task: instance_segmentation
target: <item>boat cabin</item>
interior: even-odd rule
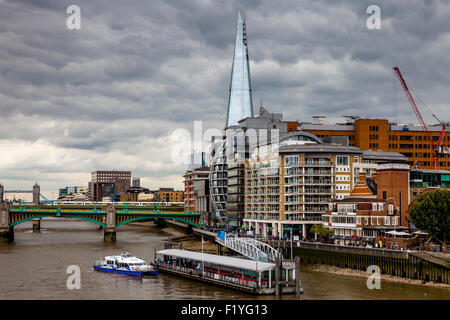
[[[157,259],[160,271],[167,272],[205,281],[228,287],[232,287],[238,290],[260,294],[275,294],[275,272],[276,268],[275,263],[258,261],[241,258],[227,256],[223,256],[177,249],[166,249],[156,252],[164,258],[162,259]],[[279,269],[279,276],[278,283],[281,285],[283,293],[295,293],[295,269],[293,263],[283,263]]]

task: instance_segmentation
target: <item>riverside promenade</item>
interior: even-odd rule
[[[369,266],[374,265],[379,266],[382,274],[412,279],[446,284],[450,285],[450,260],[422,251],[398,250],[375,248],[371,248],[344,246],[314,242],[296,241],[295,242],[276,240],[267,240],[266,243],[279,250],[287,257],[294,256],[299,256],[303,263],[328,265],[343,268],[366,271]]]

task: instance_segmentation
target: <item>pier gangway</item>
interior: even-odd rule
[[[240,237],[235,234],[229,233],[225,233],[222,240],[222,238],[217,236],[216,240],[219,244],[247,257],[253,260],[262,261],[273,261],[277,258],[281,260],[283,257],[281,253],[277,250],[267,244],[252,238],[246,237]]]

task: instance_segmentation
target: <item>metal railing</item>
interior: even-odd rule
[[[252,238],[243,237],[239,237],[233,234],[225,234],[224,239],[217,238],[216,241],[224,246],[245,256],[253,260],[262,261],[275,261],[276,258],[282,259],[282,254],[269,245]]]

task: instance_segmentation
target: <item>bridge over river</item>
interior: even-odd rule
[[[35,221],[45,217],[60,217],[80,219],[89,221],[98,225],[104,228],[104,241],[116,241],[116,231],[118,227],[131,222],[155,219],[166,219],[175,220],[186,223],[194,227],[199,227],[200,213],[184,211],[184,207],[167,207],[162,210],[155,207],[116,207],[111,204],[104,206],[79,206],[65,207],[48,205],[32,206],[13,206],[8,202],[0,202],[0,242],[9,242],[14,241],[14,226],[27,221],[33,220]]]

